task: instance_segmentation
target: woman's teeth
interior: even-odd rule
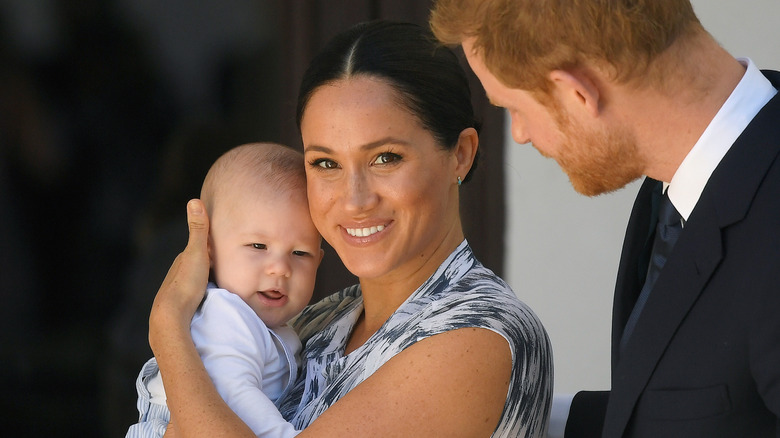
[[[366,237],[374,234],[383,230],[386,227],[383,225],[374,226],[363,228],[345,228],[348,234],[354,237]]]

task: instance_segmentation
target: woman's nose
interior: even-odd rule
[[[368,177],[360,172],[356,172],[348,176],[344,194],[345,207],[348,211],[355,212],[369,210],[377,204],[378,197]]]

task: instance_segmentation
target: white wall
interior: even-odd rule
[[[555,359],[555,392],[572,392],[582,389],[609,389],[610,329],[613,289],[625,225],[640,182],[636,182],[615,193],[590,199],[577,194],[555,162],[542,157],[529,145],[516,145],[507,131],[507,180],[508,224],[507,228],[505,278],[521,298],[535,310],[546,327],[553,343]],[[780,13],[780,0],[693,0],[693,5],[703,24],[728,51],[736,56],[749,56],[759,67],[780,70],[780,30],[777,24]]]

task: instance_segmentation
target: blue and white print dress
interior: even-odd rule
[[[366,343],[348,355],[343,354],[351,331],[363,309],[363,301],[359,285],[348,287],[309,307],[292,323],[304,344],[303,365],[296,385],[279,404],[282,415],[298,429],[304,429],[329,407],[370,376],[391,358],[416,342],[434,335],[461,328],[484,328],[498,333],[507,340],[511,348],[513,365],[512,376],[503,413],[493,437],[543,437],[546,433],[550,410],[553,382],[551,345],[542,324],[533,312],[519,300],[506,283],[476,260],[465,239],[428,280],[417,289]]]

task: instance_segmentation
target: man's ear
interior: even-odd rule
[[[457,144],[454,151],[454,156],[456,160],[455,177],[454,175],[453,180],[457,177],[464,179],[472,167],[479,145],[479,138],[476,129],[470,127],[465,129],[460,133]]]
[[[600,112],[601,96],[600,90],[596,82],[586,71],[579,71],[575,72],[564,70],[554,70],[549,73],[549,78],[554,84],[556,94],[568,111],[579,109],[583,109],[589,114],[594,117],[598,116]]]

